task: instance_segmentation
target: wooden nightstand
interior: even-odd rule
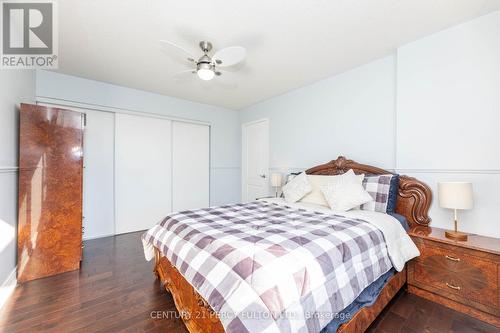
[[[475,235],[469,235],[468,240],[463,242],[451,240],[445,237],[445,229],[418,226],[410,229],[409,234],[421,252],[420,257],[413,259],[408,266],[408,291],[414,294],[467,314],[494,325],[500,328],[500,295],[499,291],[500,275],[500,239]]]

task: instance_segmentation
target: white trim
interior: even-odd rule
[[[212,206],[212,190],[211,192],[212,186],[212,172],[211,174],[212,168],[212,127],[210,124],[208,127],[209,137],[208,150],[209,148],[208,161],[208,200],[209,206]],[[172,158],[172,162],[173,164],[173,160]],[[173,194],[172,192],[172,196],[173,198]]]
[[[411,173],[417,173],[440,174],[500,174],[500,170],[494,169],[406,169],[387,167],[382,166],[379,168],[389,171],[393,171],[400,174]],[[271,166],[270,170],[274,171],[278,171],[295,172],[306,170],[314,166],[303,167],[293,166]]]
[[[393,150],[393,154],[395,169],[398,165],[398,138],[399,134],[398,129],[398,115],[399,105],[398,82],[398,50],[396,50],[394,57],[395,62],[394,73],[394,90],[395,94],[394,99],[394,109],[393,124],[394,128],[393,137],[393,141],[394,145]]]
[[[116,221],[116,171],[116,119],[116,114],[114,114],[113,117],[113,170],[113,188],[112,192],[113,198],[113,236],[117,234]]]
[[[116,184],[116,163],[117,157],[116,159],[117,152],[116,154],[117,133],[116,129],[117,127],[117,123],[118,119],[116,113],[113,118],[113,231],[114,235],[118,235],[117,228],[117,221],[116,217],[117,207],[116,193],[117,195]]]
[[[16,271],[17,273],[17,265],[11,272],[5,280],[0,287],[0,310],[5,305],[8,299],[14,290],[17,284]]]
[[[253,125],[257,123],[264,122],[268,122],[269,124],[269,118],[261,118],[259,119],[243,123],[242,124],[242,128],[246,126]]]
[[[194,119],[178,117],[149,112],[145,112],[137,110],[123,108],[111,107],[102,105],[87,103],[77,102],[66,100],[42,96],[37,96],[36,98],[37,104],[40,104],[49,106],[75,108],[85,109],[104,112],[119,113],[150,117],[155,118],[165,119],[182,122],[205,125],[211,126],[211,122],[201,121]]]
[[[500,170],[494,169],[403,169],[399,168],[395,170],[399,173],[433,173],[433,174],[437,173],[446,174],[444,173],[457,174],[500,174]]]
[[[0,167],[0,173],[14,173],[18,172],[19,168],[17,167]],[[224,169],[239,169],[242,167],[238,166],[211,166],[210,168],[211,170]],[[278,169],[275,167],[271,168],[274,169]],[[500,169],[499,172],[500,174]]]
[[[10,166],[6,166],[4,167],[0,167],[0,173],[14,173],[18,172],[19,167]]]
[[[269,169],[272,171],[277,171],[288,172],[286,171],[295,172],[304,171],[313,167],[317,165],[311,165],[306,167],[290,166],[271,166]],[[393,171],[396,170],[390,167],[382,167],[384,166],[378,168],[380,168],[389,171]],[[324,163],[319,163],[322,164]]]
[[[103,238],[116,236],[116,234],[107,234],[103,235],[88,237],[83,237],[82,240],[85,241],[93,240]]]
[[[211,170],[224,169],[240,169],[240,166],[214,166],[210,168]]]
[[[174,188],[174,157],[174,125],[172,121],[171,121],[169,125],[170,129],[170,195],[171,193],[170,200],[170,211],[173,212],[174,201],[174,194],[173,196]],[[209,175],[210,173],[210,167],[209,169]],[[209,183],[209,187],[210,189],[210,185]]]

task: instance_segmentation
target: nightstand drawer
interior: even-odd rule
[[[491,296],[497,294],[497,264],[492,262],[463,252],[457,249],[442,248],[429,241],[422,241],[419,247],[421,254],[413,263],[413,272],[410,283],[415,283],[420,285],[424,288],[427,286],[438,289],[443,296],[454,295],[465,301],[472,301],[492,307],[496,307],[499,299]]]
[[[487,279],[495,282],[495,287],[496,285],[497,263],[490,261],[484,259],[470,254],[470,251],[467,253],[458,249],[452,249],[439,247],[428,241],[424,241],[419,247],[421,254],[416,260],[423,265],[435,268],[443,269],[451,272],[455,272],[473,279],[483,280]]]
[[[427,286],[435,288],[435,291],[445,296],[454,295],[463,301],[472,301],[492,307],[497,307],[497,298],[493,296],[497,293],[496,281],[491,279],[480,279],[476,277],[484,275],[473,266],[460,272],[447,270],[439,267],[423,265],[418,261],[413,264],[413,277],[414,281],[410,282],[422,286],[425,290]]]

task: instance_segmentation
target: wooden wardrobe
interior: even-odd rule
[[[21,104],[20,117],[19,169],[18,264],[18,281],[23,282],[78,269],[82,256],[82,234],[83,150],[84,114],[68,110],[25,104]]]

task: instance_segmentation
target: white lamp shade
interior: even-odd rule
[[[439,203],[440,207],[444,208],[453,209],[473,209],[473,194],[472,183],[468,182],[439,182],[438,185],[438,191]]]
[[[272,173],[271,176],[271,186],[276,187],[280,187],[282,184],[282,175],[279,173]]]

